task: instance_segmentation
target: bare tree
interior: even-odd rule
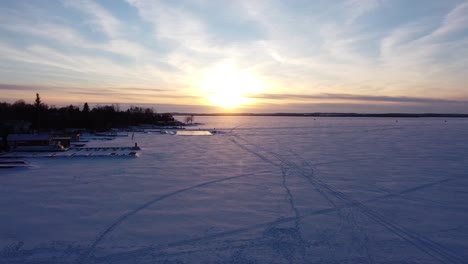
[[[194,115],[190,115],[190,116],[185,117],[185,123],[187,124],[191,123],[189,124],[193,124],[194,119]]]

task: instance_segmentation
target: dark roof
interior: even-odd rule
[[[50,140],[51,136],[46,134],[9,134],[7,138],[8,141],[43,141]]]
[[[67,136],[61,136],[55,137],[55,136],[51,138],[54,140],[71,140],[71,137]]]

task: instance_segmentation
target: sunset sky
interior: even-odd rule
[[[44,1],[2,0],[0,7],[0,101],[12,102],[21,99],[32,102],[37,91],[45,103],[59,106],[69,104],[81,105],[85,102],[92,104],[149,105],[160,111],[227,112],[423,112],[468,113],[468,1],[456,0],[306,0],[302,1],[250,0],[215,1],[205,0],[181,1],[131,0],[82,0]]]

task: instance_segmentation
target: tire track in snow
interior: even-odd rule
[[[145,247],[135,250],[111,254],[104,257],[123,259],[143,253],[155,251],[159,251],[175,247],[210,241],[215,239],[227,237],[262,228],[266,228],[281,224],[293,222],[298,219],[295,217],[286,217],[271,221],[257,224],[237,229],[212,234],[191,239],[177,241],[169,243],[153,246]],[[299,219],[319,215],[326,214],[348,208],[353,208],[365,204],[387,199],[397,197],[401,195],[411,193],[420,190],[428,188],[451,181],[458,179],[456,178],[447,178],[402,190],[399,192],[392,193],[379,196],[359,202],[349,199],[342,205],[331,208],[317,210],[311,212],[303,213],[298,217]],[[463,261],[459,261],[451,263],[464,263]],[[278,164],[269,162],[271,164],[278,166]],[[247,149],[244,145],[241,149]],[[459,256],[457,260],[461,260]],[[257,153],[256,156],[261,155]]]
[[[283,229],[279,230],[274,230],[276,235],[281,235],[280,243],[286,243],[285,247],[286,246],[292,247],[292,249],[298,249],[303,260],[305,260],[305,253],[307,244],[301,233],[300,224],[300,212],[297,208],[292,193],[287,184],[286,179],[288,167],[281,163],[276,164],[272,164],[271,159],[262,154],[258,151],[257,152],[253,152],[247,147],[237,143],[235,140],[231,139],[233,143],[242,149],[254,155],[260,159],[265,162],[273,165],[279,167],[281,174],[281,184],[285,190],[286,196],[287,201],[291,208],[294,213],[294,229],[292,230]],[[292,261],[292,257],[288,251],[282,252],[276,252],[284,257],[290,262]],[[290,237],[294,241],[292,242],[287,240]],[[287,241],[282,241],[284,238]]]
[[[300,213],[295,204],[292,193],[287,185],[286,180],[286,169],[282,167],[281,169],[282,175],[282,185],[286,192],[287,199],[290,206],[294,213],[296,219],[295,222],[295,227],[298,231],[300,229],[299,224]]]
[[[366,233],[357,223],[355,215],[351,208],[347,207],[348,208],[339,208],[337,211],[339,217],[340,223],[340,228],[350,231],[351,229],[351,234],[353,242],[352,244],[353,246],[358,245],[358,249],[362,251],[359,252],[364,252],[367,263],[373,263],[372,257],[370,256],[369,249],[367,244],[369,239]],[[295,165],[297,163],[285,161],[288,163],[288,166],[300,168],[305,167],[307,168],[301,170],[306,172],[310,175],[314,175],[314,169],[312,164],[301,156],[286,146],[285,146],[288,150],[296,159],[301,160],[301,165]],[[329,202],[333,207],[337,207],[336,203],[331,199],[328,196],[326,192],[314,185],[314,188],[318,190]],[[333,249],[330,244],[329,246],[330,250],[334,250]],[[358,160],[364,160],[363,158]],[[281,142],[276,142],[279,144]]]
[[[402,226],[391,222],[391,221],[362,203],[349,197],[343,193],[333,188],[305,171],[299,166],[291,162],[286,161],[285,159],[278,155],[270,152],[281,164],[289,165],[290,172],[294,175],[307,179],[310,184],[326,191],[346,204],[354,204],[359,211],[402,239],[411,244],[425,253],[443,263],[465,263],[462,257],[453,252],[449,249],[421,235],[406,229]],[[251,149],[234,140],[231,140],[236,144],[265,161],[276,165],[276,163],[258,152],[258,148],[253,144],[242,138],[243,141],[257,149]],[[418,189],[412,188],[414,190]]]
[[[309,177],[309,175],[304,175],[302,171],[297,171],[298,175],[303,174],[302,176],[308,179],[313,185],[319,185],[324,189],[331,193],[335,197],[346,203],[354,203],[356,208],[360,210],[365,215],[381,225],[402,239],[434,258],[443,263],[465,263],[462,258],[441,245],[429,239],[407,229],[400,225],[393,223],[382,215],[373,210],[362,203],[350,198],[341,192],[334,189],[317,179]]]
[[[313,166],[329,165],[330,164],[340,163],[356,161],[363,161],[371,159],[372,158],[357,158],[353,159],[350,159],[336,160],[324,162],[318,163],[314,163]]]
[[[229,139],[237,146],[255,156],[265,162],[279,167],[281,171],[282,185],[285,190],[288,202],[294,213],[295,220],[294,221],[294,230],[277,230],[277,232],[285,231],[285,236],[290,235],[292,240],[297,242],[297,247],[304,262],[305,260],[306,249],[308,243],[302,235],[300,223],[301,214],[295,203],[293,195],[287,184],[287,175],[291,165],[283,162],[277,163],[273,162],[275,159],[281,161],[282,158],[277,154],[267,150],[257,145],[249,143],[245,144],[255,149],[253,151],[248,147],[236,141],[234,137],[240,140],[244,140],[240,136],[236,135]],[[319,188],[315,188],[318,193],[327,200],[332,207],[337,209],[338,216],[342,222],[342,214],[333,200],[329,198],[329,196]],[[287,253],[284,257],[290,261],[292,261],[292,256],[290,256],[289,252],[284,252]],[[281,235],[280,243],[281,243],[283,238]],[[277,252],[281,255],[285,255],[281,252]],[[284,242],[288,244],[288,241]]]
[[[340,227],[348,230],[351,229],[351,233],[353,241],[352,245],[359,245],[358,249],[360,252],[364,252],[368,264],[374,263],[369,251],[368,244],[369,238],[366,232],[357,223],[355,215],[351,208],[347,207],[348,208],[341,208],[337,210],[339,216],[340,222]],[[285,146],[289,152],[293,154],[295,158],[302,161],[303,166],[307,167],[309,174],[313,175],[315,169],[313,168],[314,165],[295,152],[290,149],[289,147]],[[326,193],[322,193],[331,203],[336,208],[336,204],[330,199]],[[344,215],[346,210],[348,210],[345,218]],[[322,192],[324,192],[315,186],[314,187]],[[330,250],[334,249],[329,245]],[[281,143],[277,141],[278,144],[282,144]],[[350,228],[346,227],[347,224]]]
[[[274,221],[266,222],[228,231],[220,232],[209,235],[183,240],[168,243],[154,246],[145,247],[140,249],[108,255],[108,257],[122,259],[126,257],[130,257],[137,254],[146,253],[150,251],[161,251],[170,248],[181,246],[189,245],[195,243],[204,242],[216,239],[239,234],[256,229],[263,228],[280,224],[292,222],[295,220],[295,217],[288,217],[284,218],[280,218]]]
[[[329,204],[333,207],[337,208],[337,206],[335,202],[330,198],[328,194],[321,189],[314,186],[315,190],[324,198],[326,199]],[[309,168],[310,173],[314,174],[313,173],[313,169],[311,164],[296,153],[289,149],[288,151],[292,153],[297,158],[302,160],[305,165]],[[275,158],[279,160],[284,160],[281,156],[277,154],[267,150],[263,147],[257,146],[257,149],[261,149],[266,152],[273,156]],[[285,167],[285,163],[288,170],[289,168],[290,167],[294,167],[299,166],[294,163],[286,161],[287,162],[283,162],[282,167]],[[339,211],[338,209],[339,216],[341,221],[343,217]],[[281,143],[277,141],[278,145],[279,144]]]
[[[299,176],[306,178],[313,186],[320,186],[325,190],[326,190],[335,197],[346,203],[355,203],[355,207],[368,217],[372,219],[386,228],[390,231],[409,243],[413,245],[422,251],[443,263],[465,263],[462,258],[458,256],[449,249],[421,235],[406,229],[402,226],[391,222],[386,218],[363,204],[347,196],[343,193],[332,188],[332,187],[302,170],[301,170],[299,166],[296,166],[291,169]],[[414,191],[420,188],[413,188],[408,191]]]
[[[268,150],[261,146],[252,143],[244,139],[239,136],[234,136],[231,140],[234,144],[264,161],[265,162],[280,167],[283,173],[283,178],[287,178],[286,177],[285,173],[296,168],[301,167],[293,162],[290,162],[278,154]],[[336,212],[339,220],[340,226],[344,226],[345,222],[351,224],[344,216],[342,210],[344,208],[339,208],[337,205],[324,190],[315,184],[311,184],[318,193],[335,209],[337,209],[333,211]],[[302,250],[302,257],[305,258],[306,241],[301,234],[299,243],[304,250]],[[293,155],[303,160],[307,167],[311,170],[310,171],[313,175],[313,170],[309,163],[304,161],[300,156],[290,150],[289,150]],[[327,239],[327,243],[326,244],[331,252],[335,251],[332,245],[333,243]],[[244,144],[237,141],[233,138],[244,141]],[[336,232],[329,236],[335,238]],[[335,254],[332,254],[331,257],[335,259]],[[294,223],[299,222],[297,219]],[[277,164],[275,160],[280,162]],[[278,141],[277,144],[281,144]],[[292,176],[298,176],[293,174]],[[370,260],[369,263],[373,263]],[[300,231],[299,229],[296,231]],[[336,262],[336,258],[334,261]]]
[[[313,187],[328,203],[332,207],[336,209],[335,211],[339,220],[340,226],[344,226],[346,223],[351,224],[350,221],[346,221],[349,219],[344,217],[343,208],[339,208],[333,199],[331,199],[329,195],[320,188],[313,185]],[[255,151],[262,151],[267,153],[272,156],[276,159],[282,161],[280,160],[286,161],[281,163],[281,167],[287,170],[293,167],[298,167],[295,163],[285,160],[282,156],[271,151],[261,146],[257,145]],[[275,138],[277,145],[280,145],[293,155],[296,158],[302,160],[300,167],[306,167],[311,174],[313,174],[314,170],[310,162],[306,161],[299,155],[295,152],[291,150],[288,146],[285,146]],[[332,246],[333,243],[327,238],[327,245],[330,251],[333,251],[334,249]],[[336,234],[336,232],[332,232],[332,235],[328,235],[333,238]],[[332,254],[332,257],[335,258],[335,254]],[[247,141],[239,137],[236,138]],[[334,261],[336,262],[336,258]]]
[[[441,245],[423,236],[409,230],[407,230],[402,226],[391,222],[383,216],[374,211],[361,203],[356,202],[356,207],[364,214],[368,217],[372,219],[402,239],[429,255],[443,263],[465,263],[462,258],[457,255]],[[340,196],[343,200],[347,199],[338,192],[336,196]]]
[[[287,185],[286,178],[286,172],[287,172],[286,168],[282,167],[281,166],[282,178],[282,183],[284,190],[285,188],[287,198],[291,208],[293,210],[294,214],[294,229],[296,230],[298,243],[299,250],[303,261],[305,261],[305,252],[307,244],[301,233],[300,221],[301,215],[299,210],[297,209],[292,193]]]
[[[302,168],[303,165],[298,165],[285,159],[280,155],[268,150],[261,146],[255,145],[242,138],[241,139],[238,135],[237,139],[242,140],[247,143],[246,145],[254,147],[254,149],[246,148],[246,151],[257,156],[262,156],[261,159],[271,164],[272,164],[272,159],[280,160],[280,165],[283,172],[290,170],[293,170],[298,168]],[[347,208],[338,208],[337,204],[333,201],[325,191],[316,184],[311,184],[318,193],[327,200],[327,201],[336,211],[339,221],[341,227],[348,225],[350,225],[352,230],[358,229],[355,221],[354,215],[351,210],[345,218],[343,210]],[[302,160],[302,162],[308,169],[308,173],[313,176],[314,170],[311,164],[296,153],[289,149],[288,151],[294,155],[298,159]],[[368,238],[367,235],[364,235],[364,242],[359,243],[364,250],[367,259],[367,263],[373,263],[372,259],[371,259],[367,245]],[[334,249],[331,245],[330,241],[327,240],[327,245],[329,250],[333,251]],[[234,140],[230,140],[235,144],[239,146],[243,145]],[[260,153],[265,153],[272,156],[274,158],[270,159],[265,155]],[[333,232],[334,235],[331,235],[332,238],[337,233]],[[281,143],[277,141],[277,144],[281,144]],[[333,258],[336,255],[332,254]],[[302,169],[303,172],[307,170]],[[284,178],[287,175],[283,175]]]
[[[277,225],[293,222],[297,219],[294,217],[284,217],[272,221],[255,224],[241,228],[212,234],[191,239],[181,240],[169,243],[154,246],[144,247],[139,249],[107,255],[99,259],[112,258],[112,259],[116,258],[121,260],[141,253],[145,253],[153,251],[159,251],[175,247],[188,245],[196,243],[205,242],[212,240],[231,236],[244,233],[252,230],[271,227]],[[439,183],[447,182],[444,180],[422,185],[419,187],[413,187],[394,194],[390,194],[384,195],[363,201],[362,204],[374,202],[380,200],[384,200],[389,198],[396,197],[402,193],[408,193],[417,188],[419,189],[428,188]],[[341,209],[352,208],[357,206],[356,202],[350,202],[335,208],[330,208],[317,210],[312,212],[304,213],[299,217],[300,219],[308,217],[331,213]]]
[[[173,252],[160,252],[157,254],[152,254],[150,250],[141,251],[137,252],[136,251],[128,252],[124,255],[119,255],[119,253],[95,258],[96,263],[106,262],[115,263],[112,261],[124,261],[130,257],[139,258],[144,257],[148,255],[152,255],[152,260],[162,259],[160,258],[174,257],[188,255],[200,253],[208,253],[224,251],[229,251],[234,249],[257,248],[265,247],[268,241],[264,240],[255,239],[248,241],[246,241],[242,244],[234,243],[234,245],[226,243],[214,246],[210,246],[200,249],[190,249],[180,250]],[[140,263],[135,261],[134,263]],[[159,261],[154,263],[160,263]],[[247,242],[247,244],[244,243]]]
[[[284,159],[280,156],[277,154],[267,150],[259,146],[257,146],[243,139],[242,140],[246,142],[251,146],[255,148],[256,151],[250,149],[234,140],[235,139],[231,139],[232,142],[239,147],[244,150],[256,156],[267,163],[269,163],[275,166],[279,166],[282,171],[284,170],[287,171],[292,166],[291,163],[287,162],[282,162]],[[319,193],[322,197],[326,199],[330,205],[336,208],[337,206],[335,202],[321,189],[319,188],[315,188]],[[274,157],[269,159],[265,154],[260,154],[260,150],[261,151],[269,155],[273,156]],[[275,159],[280,161],[280,163],[276,164],[273,160]],[[242,139],[238,136],[233,136],[238,139]]]
[[[75,263],[79,264],[85,263],[86,260],[100,242],[109,234],[114,231],[116,227],[126,220],[140,211],[141,211],[160,201],[181,193],[212,184],[226,181],[239,178],[251,176],[258,174],[265,173],[271,171],[258,171],[260,172],[249,173],[228,177],[214,180],[206,182],[192,186],[181,189],[162,195],[141,205],[133,210],[126,213],[122,215],[111,223],[104,231],[100,233],[85,251],[79,257]]]

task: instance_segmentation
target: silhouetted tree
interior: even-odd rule
[[[37,94],[36,92],[36,97],[34,105],[36,109],[39,109],[41,107],[42,103],[41,99],[38,92]]]
[[[191,115],[186,117],[185,118],[185,123],[187,124],[191,123],[189,124],[193,124],[194,116],[195,115]]]
[[[87,102],[84,103],[86,104],[84,104],[82,112],[85,113],[89,113],[90,109],[89,110],[89,106]]]
[[[82,114],[81,126],[83,126],[85,128],[90,128],[90,124],[89,120],[90,110],[89,106],[87,102],[86,101],[83,107]]]
[[[34,102],[35,114],[36,118],[35,123],[35,127],[36,129],[40,129],[41,125],[41,115],[43,104],[39,95],[39,93],[36,93],[36,98]]]

